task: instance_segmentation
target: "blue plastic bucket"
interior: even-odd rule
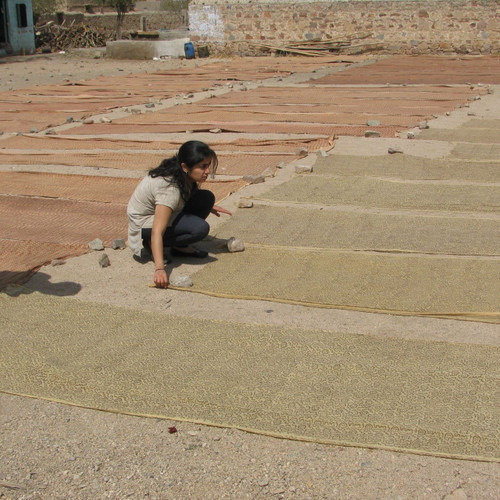
[[[195,58],[195,52],[193,44],[190,42],[184,44],[184,50],[186,59],[191,59]]]

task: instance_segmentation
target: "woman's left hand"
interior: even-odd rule
[[[211,211],[211,213],[212,213],[218,217],[220,217],[221,212],[222,213],[225,214],[232,216],[232,213],[229,211],[221,207],[214,205]]]

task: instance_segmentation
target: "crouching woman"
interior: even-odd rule
[[[128,203],[127,212],[129,222],[128,243],[135,256],[141,259],[153,258],[155,266],[154,281],[157,287],[167,288],[169,282],[165,267],[165,248],[171,247],[170,253],[172,257],[204,258],[209,254],[190,245],[207,237],[210,227],[205,220],[211,212],[218,216],[222,213],[232,215],[229,211],[215,205],[215,197],[211,191],[198,188],[198,184],[206,181],[208,175],[215,173],[218,162],[216,153],[205,143],[198,141],[188,141],[181,146],[177,154],[170,158],[163,160],[159,166],[150,170],[147,176],[141,180]]]

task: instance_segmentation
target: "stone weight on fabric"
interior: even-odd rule
[[[112,247],[114,249],[123,249],[127,247],[123,238],[119,238],[121,239],[117,239],[113,240]]]
[[[246,175],[241,179],[246,182],[250,184],[257,184],[265,182],[265,177],[261,175]]]
[[[169,284],[174,287],[183,288],[188,288],[193,286],[193,282],[190,276],[186,275],[180,275],[178,276],[170,277],[169,280]]]
[[[95,239],[88,243],[89,248],[92,250],[96,251],[100,251],[104,250],[104,246],[102,240],[98,238]]]
[[[313,166],[311,165],[306,165],[300,164],[295,166],[295,172],[300,174],[305,173],[309,173],[313,172]]]
[[[227,247],[228,251],[232,253],[237,252],[241,252],[245,250],[245,246],[242,240],[239,239],[234,237],[231,237],[227,242]]]
[[[249,200],[241,200],[238,204],[238,208],[252,208],[253,206],[253,201]]]

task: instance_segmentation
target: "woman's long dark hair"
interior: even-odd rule
[[[210,174],[214,176],[218,163],[217,154],[206,144],[200,141],[193,140],[185,143],[181,146],[177,154],[170,158],[164,159],[158,167],[152,169],[147,173],[152,177],[166,177],[180,188],[182,199],[186,202],[192,192],[192,188],[187,180],[187,175],[180,165],[183,163],[190,169],[195,165],[201,162],[207,157],[211,159]]]

